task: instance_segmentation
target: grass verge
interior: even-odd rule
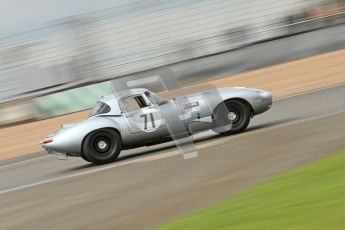
[[[327,158],[314,162],[280,175],[274,177],[266,181],[246,190],[224,201],[199,211],[166,224],[158,228],[163,230],[170,229],[229,229],[234,230],[261,229],[265,230],[270,229],[299,229],[304,230],[345,229],[345,150]]]

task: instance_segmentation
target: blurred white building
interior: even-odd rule
[[[134,1],[130,4],[105,11],[63,19],[50,23],[46,28],[23,34],[2,39],[0,51],[1,58],[0,87],[0,102],[16,95],[73,82],[92,81],[111,78],[173,63],[234,48],[258,40],[276,36],[279,31],[271,29],[278,26],[279,18],[290,10],[303,6],[307,3],[302,0],[284,0],[280,1],[268,0],[251,1],[247,0],[189,0],[181,1],[154,0],[150,1]]]

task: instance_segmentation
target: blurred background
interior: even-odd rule
[[[103,95],[111,94],[113,88],[109,81],[115,79],[115,90],[139,86],[132,83],[143,77],[159,76],[167,82],[173,82],[170,87],[175,88],[212,78],[240,72],[342,48],[345,48],[345,42],[342,38],[345,34],[345,23],[344,0],[259,0],[255,1],[239,0],[170,0],[150,0],[104,1],[104,5],[91,1],[62,1],[57,6],[53,4],[48,8],[33,6],[26,8],[25,3],[15,15],[10,9],[2,8],[4,20],[0,42],[0,127],[47,118],[88,109]],[[33,12],[31,8],[37,9],[36,21],[31,22],[21,15],[24,11]],[[14,2],[18,9],[19,0]],[[21,21],[15,24],[14,18]]]

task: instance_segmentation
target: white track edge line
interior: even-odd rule
[[[278,101],[287,99],[299,96],[301,96],[317,92],[328,90],[334,88],[342,87],[345,86],[345,83],[338,83],[340,84],[331,85],[307,91],[294,94],[281,97],[277,97],[279,98],[272,100],[274,101]]]
[[[22,164],[36,160],[38,160],[44,158],[49,157],[49,155],[41,155],[43,156],[38,156],[30,159],[22,160],[17,162],[6,164],[0,166],[0,170],[4,168],[18,165]]]

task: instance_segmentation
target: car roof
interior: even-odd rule
[[[132,95],[141,94],[146,92],[147,90],[148,92],[148,89],[142,88],[134,88],[136,89],[131,89],[118,92],[117,94],[119,97],[119,98]]]
[[[125,90],[118,92],[114,92],[114,93],[110,95],[104,96],[99,101],[103,102],[107,102],[109,100],[114,100],[114,99],[118,100],[123,97],[134,95],[145,93],[149,89],[141,88],[136,88],[134,89]]]
[[[133,89],[125,90],[118,92],[114,92],[113,94],[102,97],[99,101],[107,104],[111,107],[111,111],[106,115],[118,115],[122,113],[120,108],[118,102],[117,102],[120,98],[138,94],[146,93],[144,92],[148,91],[148,89],[142,88],[137,88]]]

